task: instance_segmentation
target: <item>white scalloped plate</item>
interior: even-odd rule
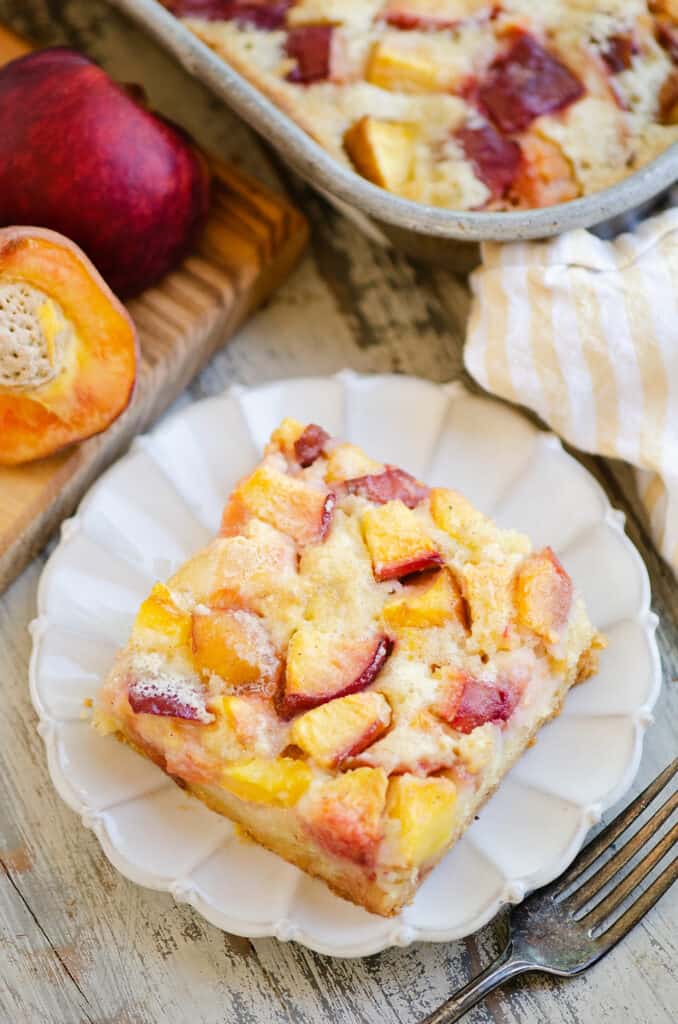
[[[111,862],[128,878],[188,902],[216,926],[241,935],[294,939],[320,952],[340,956],[360,956],[417,940],[449,941],[476,931],[502,907],[557,876],[574,857],[592,823],[628,789],[638,768],[644,735],[661,683],[647,571],[600,487],[558,442],[503,405],[469,395],[460,385],[441,386],[402,376],[362,377],[346,372],[331,378],[290,380],[252,389],[238,388],[180,411],[142,439],[92,489],[75,517],[64,524],[60,543],[47,563],[40,584],[29,681],[53,781],[60,795],[94,831]],[[594,622],[610,636],[598,676],[569,695],[563,714],[545,729],[459,843],[428,878],[411,906],[396,919],[380,919],[348,904],[273,854],[238,839],[230,823],[188,797],[154,766],[114,740],[98,738],[83,717],[83,699],[93,696],[117,646],[124,642],[136,608],[155,579],[165,577],[215,532],[224,500],[237,479],[252,467],[269,432],[285,414],[322,423],[328,430],[361,445],[380,460],[401,465],[430,483],[453,485],[501,523],[528,531],[536,545],[551,543],[585,596]]]

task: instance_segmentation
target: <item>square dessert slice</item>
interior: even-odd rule
[[[602,644],[567,574],[550,548],[534,552],[524,535],[499,529],[456,491],[427,487],[402,470],[374,461],[356,447],[330,438],[321,427],[285,420],[272,436],[260,465],[237,485],[224,510],[220,535],[165,583],[157,583],[139,609],[129,640],[101,689],[94,724],[103,733],[113,733],[159,765],[184,788],[243,827],[253,839],[327,883],[336,893],[380,915],[394,915],[413,897],[420,882],[467,827],[476,812],[545,721],[558,713],[569,687],[596,671],[596,651]]]

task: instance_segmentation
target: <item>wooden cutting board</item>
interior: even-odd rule
[[[133,437],[148,426],[177,396],[218,347],[224,344],[249,314],[289,275],[306,246],[308,231],[304,217],[281,196],[275,194],[230,165],[211,160],[215,183],[211,211],[206,230],[195,250],[180,268],[127,304],[139,332],[141,356],[134,399],[124,414],[106,432],[61,454],[22,467],[0,468],[0,593],[39,550],[63,518],[71,513],[92,481],[126,448]],[[30,49],[26,43],[0,26],[0,65]]]

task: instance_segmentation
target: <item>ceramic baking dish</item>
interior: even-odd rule
[[[388,193],[342,165],[268,99],[199,40],[156,0],[109,0],[114,5],[134,18],[171,52],[187,70],[199,78],[274,146],[287,163],[369,234],[383,241],[390,241],[413,256],[465,269],[477,261],[477,244],[481,241],[507,241],[548,237],[573,228],[599,226],[645,205],[678,180],[678,144],[673,145],[657,159],[606,190],[550,208],[511,212],[467,212],[430,207]]]

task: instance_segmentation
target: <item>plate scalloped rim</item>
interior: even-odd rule
[[[177,902],[187,902],[211,923],[227,932],[252,938],[271,936],[283,941],[294,940],[319,953],[339,957],[369,956],[392,946],[406,946],[415,941],[454,941],[474,932],[494,917],[504,904],[521,902],[526,893],[552,880],[564,871],[579,850],[590,827],[630,788],[640,763],[645,730],[653,722],[652,711],[661,687],[661,667],[655,637],[658,618],[650,609],[650,585],[646,567],[624,530],[625,515],[612,507],[599,483],[565,450],[557,437],[533,427],[536,448],[557,452],[564,456],[596,495],[606,511],[598,522],[615,535],[639,575],[640,594],[636,620],[642,629],[649,658],[652,681],[644,701],[629,714],[634,730],[633,751],[615,785],[599,800],[579,805],[579,826],[558,858],[525,875],[505,879],[500,892],[457,928],[417,927],[397,918],[384,920],[384,932],[373,938],[327,942],[285,916],[264,921],[246,920],[204,900],[188,875],[168,881],[128,859],[117,846],[106,825],[105,816],[84,801],[64,771],[59,754],[59,721],[45,706],[39,692],[39,662],[43,640],[50,626],[47,592],[53,575],[59,570],[64,551],[83,530],[83,516],[92,501],[108,484],[110,474],[141,451],[149,454],[149,438],[162,433],[193,410],[234,400],[249,430],[242,403],[242,397],[274,388],[289,388],[311,384],[316,388],[335,380],[344,389],[379,385],[384,388],[408,382],[441,389],[451,401],[454,397],[484,402],[526,422],[516,410],[487,398],[472,395],[459,381],[443,385],[395,374],[363,375],[344,369],[331,377],[293,378],[268,382],[258,387],[234,385],[220,395],[210,397],[180,409],[165,419],[149,434],[136,438],[128,453],[111,466],[90,489],[73,518],[63,521],[59,542],[48,559],[39,582],[37,602],[38,614],[29,627],[33,640],[29,669],[30,696],[39,719],[37,729],[45,744],[49,773],[59,795],[79,816],[84,826],[94,832],[108,859],[126,878],[152,889],[169,892]],[[170,780],[160,778],[157,784],[126,798],[132,802],[174,785]],[[223,839],[190,870],[194,871],[225,844]],[[577,533],[566,547],[576,546],[581,537]],[[289,906],[294,898],[296,886],[290,892]],[[548,795],[557,795],[546,789],[541,790]]]

